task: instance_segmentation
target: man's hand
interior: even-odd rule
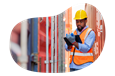
[[[73,43],[73,45],[79,49],[79,46],[77,42]]]
[[[68,46],[68,49],[72,49],[72,46]]]

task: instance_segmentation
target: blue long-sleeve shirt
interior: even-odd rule
[[[95,35],[94,31],[91,31],[85,40],[84,44],[78,43],[79,49],[76,47],[75,46],[76,50],[79,50],[84,53],[88,52],[92,46],[95,40]],[[77,65],[73,63],[73,59],[72,62],[69,66],[71,68],[77,69],[81,69],[86,67],[90,65],[91,64],[93,63],[91,62],[89,62],[81,65]],[[78,29],[76,29],[77,33],[77,35],[80,35],[84,29],[85,31],[85,29],[89,27],[87,26],[80,32],[79,33]],[[68,45],[66,44],[65,43],[65,48],[67,51],[71,51],[71,49],[68,49]]]

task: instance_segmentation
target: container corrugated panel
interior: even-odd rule
[[[40,16],[38,19],[38,72],[42,71],[41,70],[41,61],[40,63],[41,60],[40,56],[39,58],[40,46]]]
[[[39,51],[38,55],[39,63],[39,68],[38,66],[39,71],[37,72],[46,72],[46,64],[44,62],[46,59],[46,17],[43,17],[42,21],[38,24],[40,24],[39,27],[40,25],[38,36],[39,34],[39,42],[38,40],[39,44],[38,43],[39,46],[37,47],[40,47],[38,51]]]
[[[68,9],[67,7],[65,16],[66,20],[65,23],[66,27],[70,28],[68,27],[70,27],[69,24],[69,7]]]
[[[21,26],[21,22],[17,23],[19,24],[16,24],[12,30],[10,38],[10,45],[11,45],[10,49],[12,57],[17,64],[21,66],[21,65],[18,59],[18,55],[21,53],[18,52],[17,54],[17,50],[16,50],[11,47],[15,47],[16,45],[19,46],[20,49],[20,36]],[[13,46],[13,44],[14,44],[14,45]],[[19,50],[19,49],[18,48],[18,50]]]
[[[86,3],[85,6],[85,10],[88,16],[87,21],[88,21],[87,24],[90,28],[93,28],[91,29],[95,32],[96,38],[93,46],[94,56],[94,60],[96,60],[100,55],[102,51],[104,45],[105,39],[105,26],[104,21],[102,17],[100,12],[93,6],[89,4]],[[101,24],[102,26],[102,32],[99,31],[101,31],[100,27],[101,29]]]
[[[69,19],[68,23],[69,21],[69,27],[71,28],[69,28],[72,33],[72,29],[71,31],[72,27],[72,7],[71,7],[67,10],[69,10],[68,13]]]
[[[89,3],[88,2],[85,10],[87,14],[87,21],[86,25],[88,25],[89,27],[90,23],[90,14],[89,9],[90,11],[89,7]]]
[[[16,25],[15,26],[12,31],[11,34],[11,39],[10,40],[15,43],[19,44],[20,42],[19,43],[20,39],[20,35],[21,27],[21,22]]]
[[[102,32],[101,32],[101,35],[100,35],[100,63],[102,63],[102,51],[103,51],[103,48],[102,48]],[[102,64],[100,64],[100,73],[102,73],[103,72],[103,70],[102,71],[103,67],[102,67]],[[102,26],[102,20],[100,20],[100,24]],[[101,30],[102,31],[102,30]]]
[[[96,15],[97,19],[96,17],[97,21],[97,25],[96,23],[97,29],[97,38],[96,39],[98,40],[96,40],[98,43],[98,50],[96,51],[98,51],[96,59],[96,63],[100,63],[100,18],[101,12],[100,14],[99,10],[97,10],[97,17]],[[98,64],[96,65],[98,69],[97,68],[96,73],[100,73],[100,65]]]
[[[57,62],[58,60],[58,14],[57,16]],[[57,74],[58,72],[58,61],[57,63]]]
[[[72,32],[72,7],[71,7],[65,11],[65,34],[68,34]],[[65,69],[66,67],[65,72],[69,72],[70,71],[69,64],[69,59],[70,53],[66,51],[65,52]]]
[[[97,47],[95,47],[97,52],[96,54],[95,52],[95,60],[99,57],[100,53],[100,24],[99,26],[100,22],[100,15],[98,11],[96,9],[96,27],[97,25],[96,34],[96,42],[95,40],[96,44]],[[97,48],[98,48],[98,49],[97,50]]]
[[[40,25],[39,31],[38,35],[39,33],[38,37],[39,35],[39,39],[38,44],[39,42],[38,47],[40,47],[38,51],[39,51],[38,59],[39,63],[39,65],[38,70],[39,68],[38,72],[46,72],[46,64],[44,62],[46,59],[46,17],[43,17],[42,21],[38,24],[40,24],[39,27]],[[49,48],[48,46],[49,50],[49,61],[51,60],[51,17],[48,17],[49,21],[48,35],[49,37]],[[49,62],[49,73],[51,73],[51,63]],[[57,29],[57,48],[58,46],[58,27]],[[58,58],[58,47],[57,49],[57,60]],[[57,28],[58,26],[58,16],[57,18]],[[58,71],[58,67],[57,68],[57,73]],[[58,66],[58,62],[57,65]]]

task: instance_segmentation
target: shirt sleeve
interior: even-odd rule
[[[71,49],[68,49],[68,45],[66,43],[65,46],[66,51],[71,51]]]
[[[79,50],[84,53],[88,52],[94,43],[95,39],[95,35],[94,31],[91,31],[85,40],[84,44],[78,43],[79,49],[77,48],[75,49]]]

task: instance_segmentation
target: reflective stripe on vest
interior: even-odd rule
[[[79,56],[93,56],[93,53],[76,53],[75,51],[74,55]],[[70,52],[70,55],[73,55],[73,52]]]
[[[85,38],[89,35],[87,34],[93,29],[89,28],[88,31],[87,31],[84,39],[87,39]]]

